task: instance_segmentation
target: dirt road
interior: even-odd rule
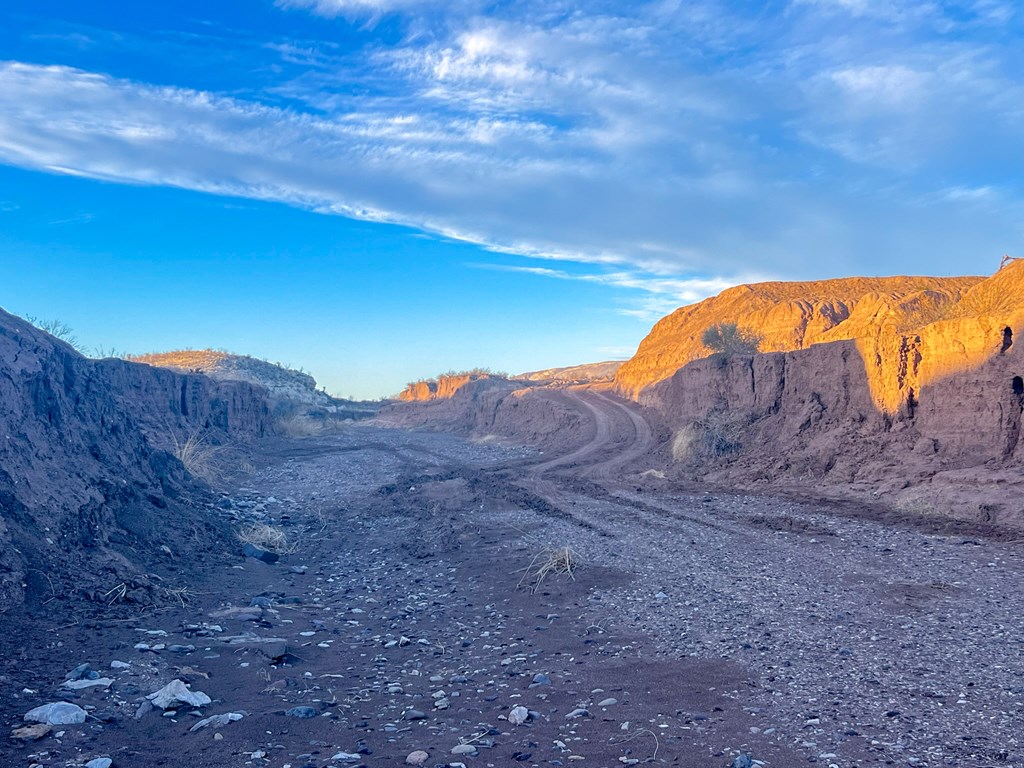
[[[556,456],[429,433],[361,426],[335,436],[266,446],[253,472],[231,483],[210,513],[267,523],[287,533],[296,548],[274,565],[240,557],[199,570],[180,552],[181,602],[141,609],[115,603],[99,616],[73,606],[33,606],[35,631],[4,639],[2,716],[12,728],[31,707],[59,699],[83,705],[90,717],[82,726],[60,726],[36,741],[2,743],[0,765],[74,766],[108,755],[115,766],[273,766],[400,766],[413,751],[426,751],[426,765],[614,766],[644,764],[726,768],[749,757],[769,766],[1024,766],[1019,737],[1024,708],[1024,640],[1020,586],[1024,562],[1016,546],[960,535],[922,533],[837,513],[830,506],[751,496],[685,491],[644,477],[637,462],[655,439],[640,410],[605,393],[573,390],[568,396],[594,423],[583,444]],[[145,713],[144,697],[176,678],[211,696],[210,705]],[[553,573],[538,584],[537,564],[547,551],[570,546],[582,563],[574,580]],[[68,670],[87,662],[110,683],[75,691],[60,688]],[[208,715],[242,714],[221,728],[190,729]]]

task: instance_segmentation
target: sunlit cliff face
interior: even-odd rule
[[[635,399],[642,389],[670,376],[683,366],[710,353],[700,340],[705,329],[718,323],[734,323],[762,337],[760,352],[793,351],[824,343],[853,339],[863,361],[873,402],[880,412],[892,415],[913,405],[927,388],[958,373],[974,369],[1012,347],[1014,333],[1024,333],[1024,260],[1011,261],[991,277],[933,278],[905,277],[883,278],[855,278],[805,283],[771,283],[736,287],[696,305],[681,308],[658,323],[631,360],[624,364],[615,379],[618,391]]]

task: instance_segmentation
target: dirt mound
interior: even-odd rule
[[[702,333],[714,324],[733,323],[762,337],[760,352],[800,350],[821,342],[874,336],[880,327],[920,327],[951,312],[984,277],[935,278],[931,277],[892,277],[888,278],[853,278],[812,282],[774,282],[737,286],[699,303],[681,308],[659,321],[640,345],[635,356],[621,366],[615,378],[616,390],[635,398],[642,389],[670,376],[682,366],[711,354],[701,341]]]
[[[575,384],[607,382],[613,380],[624,361],[606,361],[566,367],[554,368],[520,374],[512,378],[520,380],[550,383],[562,383]]]
[[[42,601],[59,596],[114,600],[139,600],[162,583],[145,574],[164,570],[179,553],[196,554],[216,541],[228,540],[207,512],[184,503],[185,496],[198,491],[181,463],[161,447],[195,433],[210,441],[238,440],[263,435],[270,429],[265,390],[244,383],[215,381],[205,376],[185,375],[115,359],[95,361],[85,358],[68,345],[0,309],[0,483],[0,612],[25,601],[27,592]]]
[[[506,387],[510,385],[510,380],[505,376],[483,371],[469,371],[442,374],[435,378],[421,380],[409,383],[406,387],[396,398],[403,402],[425,402],[450,399],[459,393],[469,385],[481,382],[492,382],[481,387],[471,387],[472,391],[478,391],[482,388],[487,389],[493,385],[499,387]]]

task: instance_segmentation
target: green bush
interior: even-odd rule
[[[760,336],[748,330],[739,329],[735,323],[722,323],[708,328],[703,332],[702,343],[714,353],[728,356],[735,355],[752,355],[756,353],[762,340]]]

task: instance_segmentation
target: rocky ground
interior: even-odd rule
[[[736,495],[713,489],[672,486],[642,465],[652,437],[638,410],[607,395],[579,394],[595,425],[587,443],[557,456],[451,436],[359,425],[333,436],[267,443],[248,474],[225,482],[222,497],[208,513],[230,519],[235,528],[262,522],[286,532],[294,550],[272,563],[241,555],[199,563],[177,551],[177,598],[141,609],[124,604],[115,588],[106,609],[50,598],[0,618],[0,716],[14,734],[0,743],[0,766],[106,766],[256,766],[289,767],[434,765],[610,766],[640,764],[699,766],[1024,766],[1024,643],[1019,545],[961,525],[955,529],[881,517],[872,508]],[[27,723],[25,713],[56,701],[74,723]],[[568,549],[573,575],[561,572]]]

